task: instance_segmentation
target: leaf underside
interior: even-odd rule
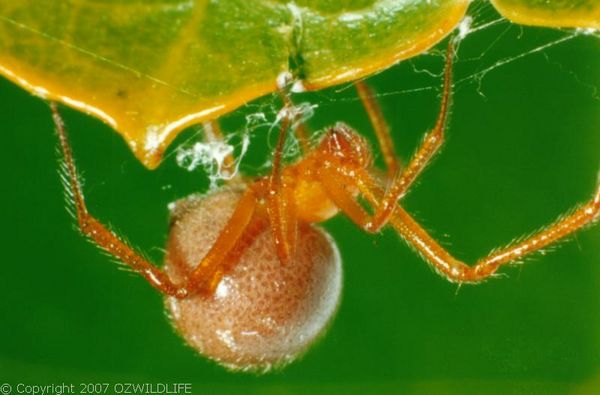
[[[595,0],[491,0],[492,4],[501,14],[515,23],[538,26],[565,27],[600,29],[600,1]]]
[[[217,118],[251,100],[276,90],[278,77],[285,72],[300,80],[307,89],[318,89],[357,79],[383,69],[399,61],[424,52],[451,32],[465,15],[469,0],[81,0],[0,0],[0,73],[37,95],[75,107],[102,119],[123,135],[137,157],[149,168],[157,167],[165,149],[181,130],[192,124]],[[558,0],[549,10],[545,0],[493,0],[494,5],[508,17],[523,23],[557,26],[597,27],[599,7],[596,0],[576,1]]]

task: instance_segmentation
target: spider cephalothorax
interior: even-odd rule
[[[334,216],[339,212],[339,208],[331,198],[323,184],[323,175],[333,169],[341,169],[348,173],[361,169],[367,171],[371,164],[371,153],[367,141],[355,131],[343,123],[337,123],[336,125],[328,129],[314,148],[295,164],[285,167],[282,171],[282,183],[284,187],[292,189],[295,214],[300,221],[311,223],[324,221]],[[354,196],[358,195],[359,189],[350,182],[346,189]]]
[[[327,133],[323,138],[318,149],[322,154],[330,159],[334,164],[349,168],[358,168],[369,169],[372,164],[372,157],[371,150],[365,138],[349,126],[341,122],[339,122],[329,129]]]

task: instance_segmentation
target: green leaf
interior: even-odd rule
[[[503,16],[517,23],[528,25],[560,27],[572,27],[600,29],[600,1],[594,0],[491,0],[492,3]]]
[[[277,90],[278,77],[288,72],[308,89],[314,90],[364,77],[429,49],[453,30],[465,14],[469,0],[111,0],[0,0],[0,73],[37,95],[50,100],[56,100],[101,118],[122,134],[138,158],[151,169],[158,165],[167,146],[181,130],[190,125],[217,118],[256,98]],[[493,4],[506,16],[520,23],[553,26],[598,27],[600,7],[597,0],[561,0],[550,2],[543,0],[493,0]]]
[[[362,77],[428,49],[451,31],[467,10],[468,0],[407,1],[385,0],[270,1],[226,0],[152,0],[56,0],[41,2],[34,0],[2,0],[0,4],[0,72],[37,95],[68,104],[103,119],[123,135],[139,159],[150,168],[157,166],[166,147],[179,131],[192,124],[215,118],[236,108],[248,101],[276,90],[278,77],[284,71],[303,79],[306,88],[317,89]]]

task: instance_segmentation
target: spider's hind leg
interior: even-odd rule
[[[598,220],[600,216],[600,185],[591,200],[568,215],[563,216],[559,220],[517,243],[505,248],[497,250],[479,260],[472,266],[467,265],[454,257],[447,251],[420,226],[403,208],[399,206],[390,222],[402,237],[406,240],[429,261],[436,271],[450,281],[461,283],[476,283],[494,275],[500,266],[516,262],[551,245]]]
[[[397,203],[389,222],[399,234],[428,261],[437,272],[451,282],[464,283],[477,283],[494,275],[501,266],[516,262],[561,240],[600,219],[600,184],[592,199],[569,214],[561,217],[555,222],[525,239],[505,248],[494,251],[471,266],[456,258],[443,247]],[[367,172],[351,174],[334,169],[323,171],[320,176],[324,188],[336,206],[361,228],[367,230],[372,218],[348,191],[347,185],[360,189],[361,195],[377,210],[385,191]]]

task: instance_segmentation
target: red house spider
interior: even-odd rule
[[[357,82],[356,87],[374,128],[387,168],[387,183],[374,173],[371,152],[365,139],[347,125],[339,123],[329,129],[317,145],[310,147],[301,130],[297,131],[304,152],[302,158],[293,164],[284,165],[282,159],[283,146],[294,117],[288,98],[274,156],[271,174],[257,179],[240,181],[203,198],[193,197],[178,202],[173,212],[164,271],[150,263],[88,212],[63,122],[53,102],[51,106],[67,173],[66,191],[73,197],[79,229],[97,245],[136,271],[164,295],[175,326],[192,347],[227,366],[240,369],[267,369],[273,365],[286,363],[303,351],[321,333],[336,309],[341,287],[340,260],[333,240],[311,224],[324,221],[341,212],[366,232],[375,233],[388,223],[447,280],[459,283],[476,283],[494,275],[500,266],[516,261],[555,242],[594,221],[600,215],[600,187],[591,201],[524,240],[494,252],[470,266],[455,258],[434,240],[398,203],[442,145],[450,102],[453,49],[449,44],[446,60],[441,104],[436,124],[427,134],[411,161],[404,168],[396,158],[392,141],[381,111],[370,90],[363,82]],[[359,201],[359,196],[369,204],[368,210]]]

